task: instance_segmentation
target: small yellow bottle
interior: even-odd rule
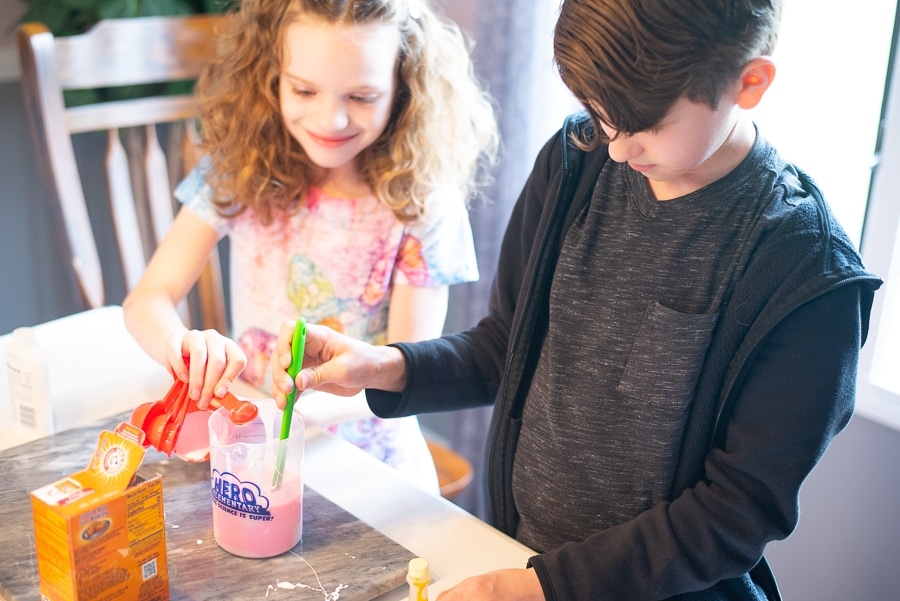
[[[421,558],[413,558],[409,563],[407,578],[409,585],[409,601],[428,601],[428,594],[427,587],[430,582],[429,565],[425,559]]]

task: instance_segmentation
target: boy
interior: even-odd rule
[[[856,252],[808,177],[777,155],[744,112],[758,103],[776,75],[771,57],[781,11],[781,0],[564,0],[555,34],[555,56],[563,80],[584,105],[590,118],[572,118],[540,154],[507,228],[488,315],[472,330],[419,344],[372,348],[315,327],[309,328],[305,366],[296,385],[343,394],[365,388],[373,412],[388,417],[495,403],[488,462],[493,524],[538,552],[526,569],[498,571],[466,580],[440,597],[441,601],[490,599],[609,600],[665,599],[742,600],[779,599],[777,586],[761,555],[768,541],[786,538],[797,524],[799,486],[852,413],[858,352],[866,334],[872,298],[881,281],[865,271]],[[278,403],[292,386],[284,370],[289,361],[289,323],[280,336],[273,371]]]

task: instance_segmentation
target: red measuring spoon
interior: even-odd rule
[[[229,410],[230,420],[236,424],[243,424],[251,421],[257,417],[258,413],[258,407],[253,403],[249,401],[239,399],[229,391],[224,397],[214,397],[211,404],[223,406]]]
[[[131,424],[146,432],[147,428],[154,417],[165,412],[165,408],[162,402],[158,401],[142,403],[134,409],[129,420]]]
[[[176,398],[170,414],[172,418],[165,432],[165,436],[161,446],[160,450],[171,456],[177,438],[190,405],[196,406],[189,398],[187,394],[187,388],[186,385]]]
[[[165,436],[165,433],[171,422],[171,417],[166,413],[161,413],[155,417],[146,425],[144,429],[146,433],[146,443],[152,446],[158,450],[162,450],[161,446]]]

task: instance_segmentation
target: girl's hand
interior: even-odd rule
[[[188,394],[191,399],[197,401],[198,407],[205,410],[213,397],[223,397],[228,391],[247,363],[246,355],[234,341],[213,329],[203,331],[193,330],[173,335],[167,342],[167,357],[168,369],[173,376],[188,384]]]
[[[295,322],[285,322],[281,327],[270,363],[272,367],[272,395],[278,407],[283,409],[286,402],[286,395],[296,386],[299,391],[315,389],[341,396],[352,396],[367,388],[377,388],[389,391],[402,391],[406,381],[406,364],[401,352],[393,347],[374,346],[339,333],[325,326],[308,324],[302,369],[294,383],[286,372],[291,360],[291,340]]]
[[[540,583],[533,568],[527,569],[504,569],[468,578],[449,590],[443,592],[437,596],[437,601],[492,601],[498,599],[521,601],[544,601],[545,599]]]

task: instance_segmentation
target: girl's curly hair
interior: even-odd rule
[[[219,213],[234,217],[251,207],[265,225],[278,215],[297,211],[311,182],[314,165],[283,124],[278,97],[285,28],[302,15],[342,24],[391,23],[397,26],[401,39],[397,91],[390,120],[382,135],[359,155],[361,173],[374,194],[405,223],[424,216],[427,195],[436,190],[458,193],[459,200],[466,203],[487,175],[486,167],[495,159],[499,140],[492,102],[476,80],[466,41],[458,27],[434,13],[424,0],[244,0],[230,11],[218,56],[207,67],[197,83],[203,150],[213,163],[207,177]]]

